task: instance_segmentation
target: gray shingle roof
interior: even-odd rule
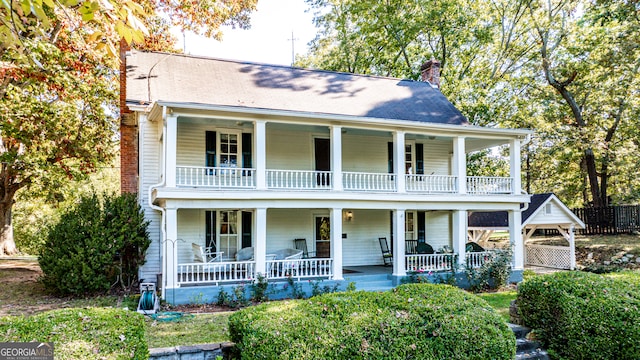
[[[505,211],[500,211],[496,212],[472,212],[468,217],[468,227],[508,227],[508,213]],[[526,210],[522,211],[521,218],[523,225],[533,213],[553,195],[553,193],[545,193],[543,194],[533,194],[530,198],[530,204]]]
[[[308,70],[283,66],[260,64],[183,55],[152,52],[139,52],[134,50],[127,57],[127,77],[126,98],[129,103],[150,103],[155,101],[230,106],[349,116],[404,120],[455,125],[468,125],[467,119],[451,104],[439,90],[424,82],[314,70]]]

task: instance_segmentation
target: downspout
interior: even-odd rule
[[[528,144],[531,140],[532,136],[531,134],[527,134],[521,145],[523,147]],[[524,206],[521,210],[521,212],[528,210],[529,206],[530,203],[528,202],[523,204],[525,205]],[[521,194],[529,195],[527,192],[520,188]]]
[[[162,137],[163,141],[162,150],[162,162],[160,168],[165,173],[161,174],[162,178],[161,182],[150,186],[148,190],[148,202],[151,209],[161,212],[161,237],[160,242],[161,250],[160,254],[161,260],[162,281],[161,288],[161,298],[165,300],[166,288],[166,276],[165,272],[166,268],[166,222],[165,209],[154,204],[152,200],[152,194],[154,189],[165,185],[166,174],[166,170],[164,165],[165,161],[166,153],[165,141],[166,137],[166,127],[165,123],[166,115],[166,107],[163,106],[162,114],[163,128],[163,133]]]

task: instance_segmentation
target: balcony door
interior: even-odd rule
[[[315,169],[318,172],[326,172],[331,171],[330,144],[330,139],[322,138],[315,138],[314,141]],[[316,176],[317,185],[328,186],[330,185],[330,179],[328,174],[322,173],[318,173]]]
[[[323,215],[315,215],[315,234],[316,252],[316,256],[320,258],[331,258],[330,243],[331,235],[330,220],[329,216]]]

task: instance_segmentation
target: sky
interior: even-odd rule
[[[312,22],[312,12],[305,12],[308,8],[304,0],[258,0],[257,10],[251,15],[251,26],[250,30],[233,29],[229,27],[223,27],[223,38],[222,42],[188,33],[183,34],[178,30],[174,31],[179,40],[178,47],[184,49],[186,54],[206,56],[226,59],[247,61],[270,64],[291,65],[292,61],[292,31],[294,40],[294,52],[301,55],[306,54],[309,42],[315,37],[316,30]]]

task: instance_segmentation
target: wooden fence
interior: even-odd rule
[[[624,205],[622,206],[611,206],[599,208],[581,208],[573,209],[573,212],[585,223],[586,227],[584,230],[577,229],[577,233],[592,235],[617,234],[640,232],[640,205]]]

